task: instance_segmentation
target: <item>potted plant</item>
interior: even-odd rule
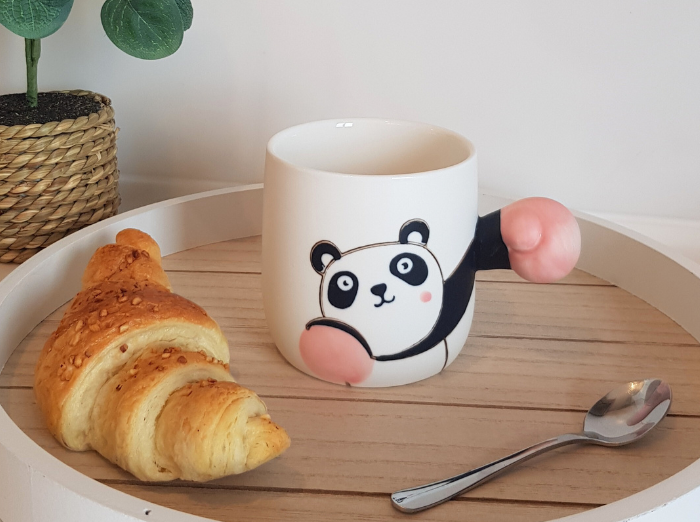
[[[114,120],[114,112],[109,98],[89,91],[68,91],[39,93],[37,78],[42,39],[56,32],[64,23],[71,11],[73,0],[0,0],[0,24],[24,39],[27,77],[27,93],[0,95],[0,262],[22,262],[41,249],[70,233],[87,225],[116,214],[119,204],[116,146],[117,129]],[[106,0],[101,9],[101,21],[108,38],[124,52],[141,59],[159,59],[173,54],[182,42],[184,33],[192,24],[193,11],[190,0]]]

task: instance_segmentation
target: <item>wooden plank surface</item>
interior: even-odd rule
[[[471,337],[455,362],[438,376],[409,386],[371,389],[349,388],[306,377],[286,362],[277,350],[266,328],[223,328],[231,347],[231,372],[237,381],[255,390],[260,396],[311,398],[441,404],[586,411],[596,400],[619,382],[625,382],[653,375],[673,383],[674,400],[671,412],[675,414],[700,416],[700,378],[700,350],[692,346],[666,346],[661,349],[654,344],[611,343],[508,338]],[[23,341],[0,374],[0,386],[29,387],[33,385],[34,364],[46,339],[57,326],[58,322],[44,322]]]
[[[489,462],[537,442],[563,433],[580,431],[583,416],[580,412],[542,411],[405,404],[277,398],[265,398],[273,420],[285,427],[294,443],[284,456],[251,473],[223,478],[211,483],[222,488],[252,487],[263,489],[388,494],[395,490],[443,478]],[[568,447],[524,464],[503,477],[470,492],[465,496],[487,500],[557,502],[563,500],[579,504],[604,504],[624,497],[652,485],[686,467],[700,455],[700,439],[695,432],[699,425],[697,418],[670,417],[645,439],[631,447],[607,448],[595,446]],[[44,422],[34,404],[32,389],[0,389],[0,400],[10,417],[54,456],[98,480],[132,480],[129,474],[109,463],[93,452],[78,453],[65,450],[44,430]]]
[[[487,281],[479,281],[476,285],[475,315],[470,336],[508,337],[544,339],[640,343],[697,346],[696,340],[670,319],[638,298],[616,287],[591,285],[542,285]],[[175,272],[169,274],[172,285],[178,293],[196,302],[218,320],[222,328],[240,328],[245,327],[262,328],[266,326],[262,302],[261,276],[255,273]],[[59,320],[62,314],[60,310],[49,316],[48,320]]]
[[[225,522],[281,522],[355,522],[359,520],[369,522],[380,522],[388,520],[408,520],[420,522],[500,522],[504,520],[518,522],[536,522],[567,516],[586,510],[588,506],[487,502],[468,499],[458,502],[450,502],[428,511],[408,516],[400,513],[392,508],[386,498],[376,496],[345,494],[341,495],[317,493],[219,489],[213,488],[164,487],[111,483],[112,487],[150,502]]]
[[[543,439],[580,428],[585,410],[618,382],[654,376],[669,380],[675,392],[671,415],[643,441],[625,448],[569,447],[536,459],[456,500],[412,519],[420,520],[541,521],[572,514],[628,496],[670,476],[700,457],[699,343],[667,317],[635,297],[593,276],[577,271],[556,285],[532,285],[506,270],[482,273],[477,283],[477,305],[470,339],[455,363],[438,376],[413,385],[386,389],[350,389],[312,379],[288,365],[275,349],[265,324],[260,286],[260,242],[258,237],[206,246],[167,257],[164,261],[175,290],[204,307],[219,322],[231,345],[231,371],[237,380],[263,396],[274,419],[287,429],[294,443],[285,455],[253,472],[204,484],[144,485],[92,452],[76,453],[65,450],[46,431],[31,390],[35,360],[46,338],[57,325],[65,306],[53,313],[23,341],[0,374],[0,404],[29,436],[53,455],[91,477],[148,501],[219,520],[381,520],[407,518],[391,508],[386,495],[394,490],[445,477],[480,465]]]
[[[261,236],[255,236],[232,241],[218,243],[173,254],[163,259],[163,267],[170,272],[181,271],[251,273],[261,273]],[[556,284],[572,284],[613,286],[608,282],[579,270],[576,270]],[[501,281],[527,283],[511,270],[494,270],[477,273],[477,280],[484,281]]]

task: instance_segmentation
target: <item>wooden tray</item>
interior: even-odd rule
[[[522,281],[509,270],[478,274],[476,314],[467,346],[454,364],[440,375],[413,385],[384,389],[351,389],[311,379],[287,364],[274,347],[265,324],[261,298],[259,222],[259,187],[186,198],[121,216],[51,252],[52,274],[28,265],[33,278],[17,277],[24,265],[8,278],[13,288],[36,284],[44,293],[0,293],[0,323],[16,341],[0,377],[0,404],[10,419],[0,415],[0,446],[0,518],[6,522],[30,520],[147,520],[194,521],[187,513],[226,522],[250,520],[416,520],[543,521],[575,514],[572,520],[617,520],[647,512],[643,520],[693,520],[699,500],[697,462],[700,457],[699,344],[693,336],[657,309],[617,286],[579,270],[556,285],[535,285]],[[144,484],[92,452],[76,453],[65,450],[48,433],[32,397],[33,370],[39,350],[62,316],[64,307],[52,310],[72,296],[87,258],[97,245],[112,241],[115,231],[134,225],[154,234],[166,252],[179,251],[163,259],[175,291],[203,306],[219,322],[231,345],[231,369],[235,378],[264,397],[274,419],[289,431],[293,446],[280,458],[252,472],[204,484],[184,483]],[[618,383],[652,376],[667,379],[674,388],[674,402],[668,418],[642,442],[625,448],[569,447],[536,459],[451,502],[419,515],[403,515],[390,508],[389,492],[461,472],[560,433],[579,430],[587,407]],[[602,263],[612,281],[655,268],[640,261],[671,262],[664,272],[678,270],[689,277],[681,294],[664,297],[672,304],[695,299],[693,265],[680,265],[646,246],[601,225],[581,219],[584,236],[584,269]],[[674,287],[656,288],[658,277],[634,290],[656,302]],[[165,224],[176,215],[183,217],[182,236],[162,231]],[[622,263],[620,257],[634,262],[618,274],[608,271]],[[40,308],[33,323],[22,314],[31,307]],[[209,217],[195,213],[199,204],[207,205]],[[218,236],[247,238],[214,243]],[[231,225],[231,208],[236,208],[240,219]],[[612,240],[613,250],[595,246]],[[64,284],[40,283],[60,277]],[[195,242],[209,244],[184,251]],[[604,257],[617,253],[617,263]],[[215,232],[225,224],[233,230]]]

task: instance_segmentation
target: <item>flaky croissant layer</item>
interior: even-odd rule
[[[37,363],[35,375],[35,393],[51,433],[66,447],[76,450],[93,449],[142,480],[169,480],[177,478],[204,481],[251,469],[282,453],[290,445],[286,432],[271,422],[264,404],[253,392],[235,384],[228,370],[229,351],[226,340],[216,322],[199,306],[170,291],[170,283],[161,265],[160,251],[153,238],[130,228],[117,234],[117,243],[100,248],[92,257],[83,276],[83,288],[70,305],[57,329],[47,341]]]
[[[168,348],[163,351],[152,350],[123,368],[102,387],[96,399],[92,417],[91,446],[111,461],[143,480],[160,481],[175,479],[205,481],[254,468],[282,452],[290,443],[284,431],[269,421],[264,403],[251,391],[236,384],[223,363],[202,352],[184,352],[176,348]]]

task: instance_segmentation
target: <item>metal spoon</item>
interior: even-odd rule
[[[476,487],[496,476],[510,467],[555,448],[574,443],[589,443],[607,446],[619,446],[631,443],[641,438],[660,422],[668,412],[672,399],[671,388],[667,383],[659,379],[647,379],[628,383],[610,392],[596,403],[586,414],[582,432],[577,434],[566,434],[537,444],[486,465],[456,476],[437,482],[396,492],[391,495],[392,506],[403,512],[413,513],[433,507]]]

